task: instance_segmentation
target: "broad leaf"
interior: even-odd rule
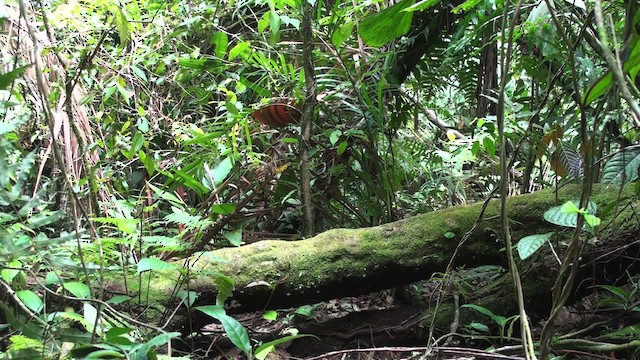
[[[258,347],[255,351],[255,358],[259,360],[264,360],[268,355],[275,347],[277,345],[291,341],[299,338],[308,337],[314,335],[304,334],[298,335],[292,335],[281,338],[265,343]]]
[[[613,79],[611,71],[607,71],[597,82],[592,85],[585,95],[584,102],[586,107],[601,96],[608,90],[612,83]],[[635,43],[635,45],[629,57],[623,66],[624,73],[630,74],[634,79],[637,74],[640,67],[640,41]]]
[[[44,308],[44,304],[40,297],[31,290],[20,290],[16,292],[17,297],[21,300],[24,305],[32,311],[37,314]]]
[[[331,39],[332,42],[335,47],[338,48],[351,36],[355,23],[354,21],[348,21],[342,25],[333,32]]]
[[[419,11],[423,11],[430,8],[431,7],[436,5],[442,1],[440,0],[422,0],[420,1],[419,1],[413,5],[408,7],[403,11],[410,12]]]
[[[406,34],[410,28],[413,13],[402,11],[414,4],[415,0],[404,0],[373,15],[368,17],[361,22],[359,28],[360,34],[364,42],[370,46],[379,47],[398,37]]]
[[[226,33],[221,31],[216,31],[211,38],[211,44],[215,46],[215,55],[220,58],[224,58],[227,51],[228,43],[228,37]]]
[[[223,235],[232,245],[236,246],[240,246],[242,243],[242,228],[240,228],[232,231],[225,231],[224,230]]]
[[[576,178],[580,176],[582,172],[582,160],[579,154],[567,143],[561,142],[552,155],[551,164],[552,169],[560,176],[564,176],[568,175]]]
[[[66,282],[62,284],[64,289],[68,291],[74,296],[78,298],[84,299],[85,298],[89,298],[91,294],[90,289],[86,284],[78,282]]]
[[[177,269],[176,265],[170,263],[160,259],[154,258],[143,258],[138,262],[137,267],[137,272],[140,273],[147,271],[160,271],[173,270]]]
[[[638,169],[640,166],[640,152],[626,149],[623,151],[617,153],[607,161],[602,170],[601,182],[605,184],[623,185],[638,180]]]
[[[527,258],[536,252],[544,243],[550,239],[552,233],[547,233],[545,234],[538,234],[527,236],[523,238],[518,242],[517,246],[519,257],[523,260]]]
[[[137,267],[137,272],[140,273],[151,270],[152,271],[174,270],[177,269],[176,265],[172,264],[160,259],[154,258],[144,258],[139,261]]]
[[[251,355],[251,346],[248,334],[245,328],[235,319],[227,315],[223,307],[215,305],[204,306],[196,307],[195,309],[199,310],[207,315],[220,321],[227,335],[233,344],[241,350],[247,355]]]
[[[216,204],[212,206],[211,210],[216,213],[218,214],[225,215],[229,215],[234,213],[236,209],[236,204],[222,203],[224,204]]]
[[[263,315],[264,320],[273,321],[277,319],[277,312],[272,310],[267,310]]]
[[[224,306],[224,301],[231,296],[234,289],[234,282],[232,278],[223,274],[217,274],[215,281],[218,291],[216,298],[216,305],[220,306]]]
[[[578,209],[579,201],[577,200],[573,200],[571,205],[566,203],[562,205],[556,206],[548,210],[544,214],[544,219],[549,222],[556,225],[575,228],[577,225],[577,220],[580,213],[571,209]],[[597,211],[597,207],[596,204],[590,201],[588,207],[586,214],[595,215]]]
[[[240,42],[229,51],[228,59],[231,61],[238,57],[240,57],[244,60],[248,60],[251,55],[251,50],[250,43],[248,42]]]
[[[31,66],[32,65],[27,65],[19,67],[18,67],[7,73],[3,74],[0,75],[0,90],[4,90],[4,89],[8,88],[11,83],[25,72],[27,68]]]
[[[127,46],[131,40],[130,28],[131,26],[124,13],[123,9],[119,7],[114,5],[112,9],[115,17],[114,21],[116,26],[121,46]]]

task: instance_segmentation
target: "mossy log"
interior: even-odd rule
[[[346,296],[353,296],[426,279],[436,272],[444,272],[457,246],[458,253],[454,261],[454,266],[469,268],[487,264],[506,265],[504,247],[499,232],[499,199],[489,203],[481,221],[471,232],[481,211],[482,203],[458,206],[424,214],[380,226],[360,229],[334,229],[305,240],[293,241],[266,240],[240,247],[219,249],[188,259],[190,279],[188,289],[199,293],[195,305],[216,303],[217,288],[216,279],[220,273],[230,276],[236,282],[233,296],[226,301],[230,312],[234,312],[291,307]],[[508,198],[507,205],[514,242],[528,235],[558,230],[553,242],[558,243],[572,235],[573,230],[560,228],[543,220],[544,212],[554,206],[579,197],[579,188],[568,186],[555,193],[552,189]],[[606,241],[611,235],[628,236],[636,232],[639,222],[632,217],[632,207],[636,198],[631,188],[621,191],[614,187],[595,186],[592,199],[598,206],[602,224],[596,234],[600,241]],[[175,303],[171,296],[179,281],[176,273],[152,273],[150,282],[142,282],[143,298],[160,307]],[[533,280],[528,291],[536,295],[549,291],[549,282]],[[548,262],[554,264],[544,256],[549,253],[546,246],[541,253],[521,263],[524,268],[529,264]],[[553,279],[554,270],[546,268],[541,271]],[[469,238],[461,245],[459,240],[471,230]],[[526,268],[522,273],[527,276]]]

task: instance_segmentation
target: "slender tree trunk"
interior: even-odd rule
[[[312,5],[306,0],[302,0],[302,18],[303,58],[306,86],[306,95],[302,110],[300,156],[300,186],[302,198],[303,222],[302,236],[311,236],[314,232],[314,217],[311,188],[311,167],[309,155],[311,132],[316,101],[316,95],[317,91],[314,68],[313,55],[313,43],[312,24],[315,12],[316,2]]]

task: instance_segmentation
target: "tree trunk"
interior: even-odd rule
[[[473,229],[483,204],[479,203],[454,207],[424,214],[376,227],[359,229],[333,229],[306,240],[294,241],[267,240],[240,247],[219,249],[185,260],[189,265],[189,289],[199,294],[194,306],[216,303],[217,286],[216,281],[220,273],[230,276],[235,281],[235,291],[226,304],[229,312],[238,312],[282,308],[314,303],[344,296],[354,296],[430,278],[432,274],[444,271],[455,249],[460,246],[453,265],[467,269],[488,264],[505,266],[506,262],[502,243],[499,238],[499,202],[492,199],[486,210],[482,220],[464,243],[458,243],[462,236]],[[566,186],[556,195],[551,189],[508,198],[508,210],[514,242],[528,235],[557,231],[552,240],[557,252],[562,252],[564,248],[560,245],[572,232],[543,220],[543,214],[547,209],[579,196],[579,190],[573,186]],[[620,193],[616,188],[597,186],[591,200],[596,203],[601,212],[602,224],[597,232],[598,246],[590,249],[597,250],[609,241],[635,235],[638,223],[632,216],[633,194],[630,187]],[[550,289],[544,277],[553,281],[557,264],[545,244],[542,249],[532,257],[520,262],[525,283],[525,297],[547,293]],[[177,271],[148,274],[142,282],[142,299],[149,299],[155,306],[170,306],[177,303],[171,296],[175,287],[181,284]],[[122,289],[122,280],[114,279],[107,290]],[[131,294],[138,290],[130,286],[139,282],[129,280]],[[516,300],[508,297],[500,300],[507,303]]]

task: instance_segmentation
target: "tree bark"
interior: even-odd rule
[[[303,223],[302,232],[303,236],[309,236],[313,235],[315,231],[314,227],[315,223],[312,197],[311,180],[310,141],[316,102],[317,90],[315,75],[315,69],[313,57],[313,39],[312,26],[315,15],[316,1],[313,5],[306,1],[302,1],[302,16],[303,58],[305,78],[306,95],[302,110],[301,127],[300,160],[300,184],[302,204]]]
[[[190,265],[188,289],[199,293],[193,306],[216,303],[218,273],[226,274],[235,280],[235,290],[226,303],[229,312],[239,312],[290,307],[347,296],[354,296],[430,278],[432,274],[444,271],[456,246],[460,247],[454,266],[470,268],[488,264],[505,266],[506,262],[503,246],[499,240],[499,201],[493,199],[487,207],[482,220],[465,243],[458,243],[462,236],[473,228],[483,203],[459,206],[424,214],[376,227],[359,229],[338,229],[327,231],[309,239],[297,241],[268,240],[240,247],[219,249],[185,260]],[[563,252],[562,243],[573,232],[543,221],[543,214],[548,209],[580,195],[576,186],[567,186],[556,194],[551,189],[508,198],[508,211],[514,242],[528,235],[557,231],[552,240],[557,252]],[[638,220],[633,217],[632,208],[637,202],[630,187],[621,192],[613,187],[596,186],[592,199],[600,209],[607,209],[607,214],[601,214],[602,224],[596,234],[600,246],[615,238],[635,236],[638,228]],[[524,279],[528,277],[533,281],[525,285],[525,297],[547,293],[550,289],[540,276],[546,273],[553,281],[557,263],[545,244],[540,251],[522,263]],[[182,291],[187,289],[177,271],[147,274],[142,284],[142,297],[159,307],[172,306],[178,302],[171,296],[177,284],[182,284]],[[122,292],[122,279],[113,279],[107,290]],[[139,290],[130,286],[137,281],[129,281],[129,293],[135,293]],[[500,300],[507,303],[516,299],[507,297]],[[533,271],[532,264],[542,265]]]

